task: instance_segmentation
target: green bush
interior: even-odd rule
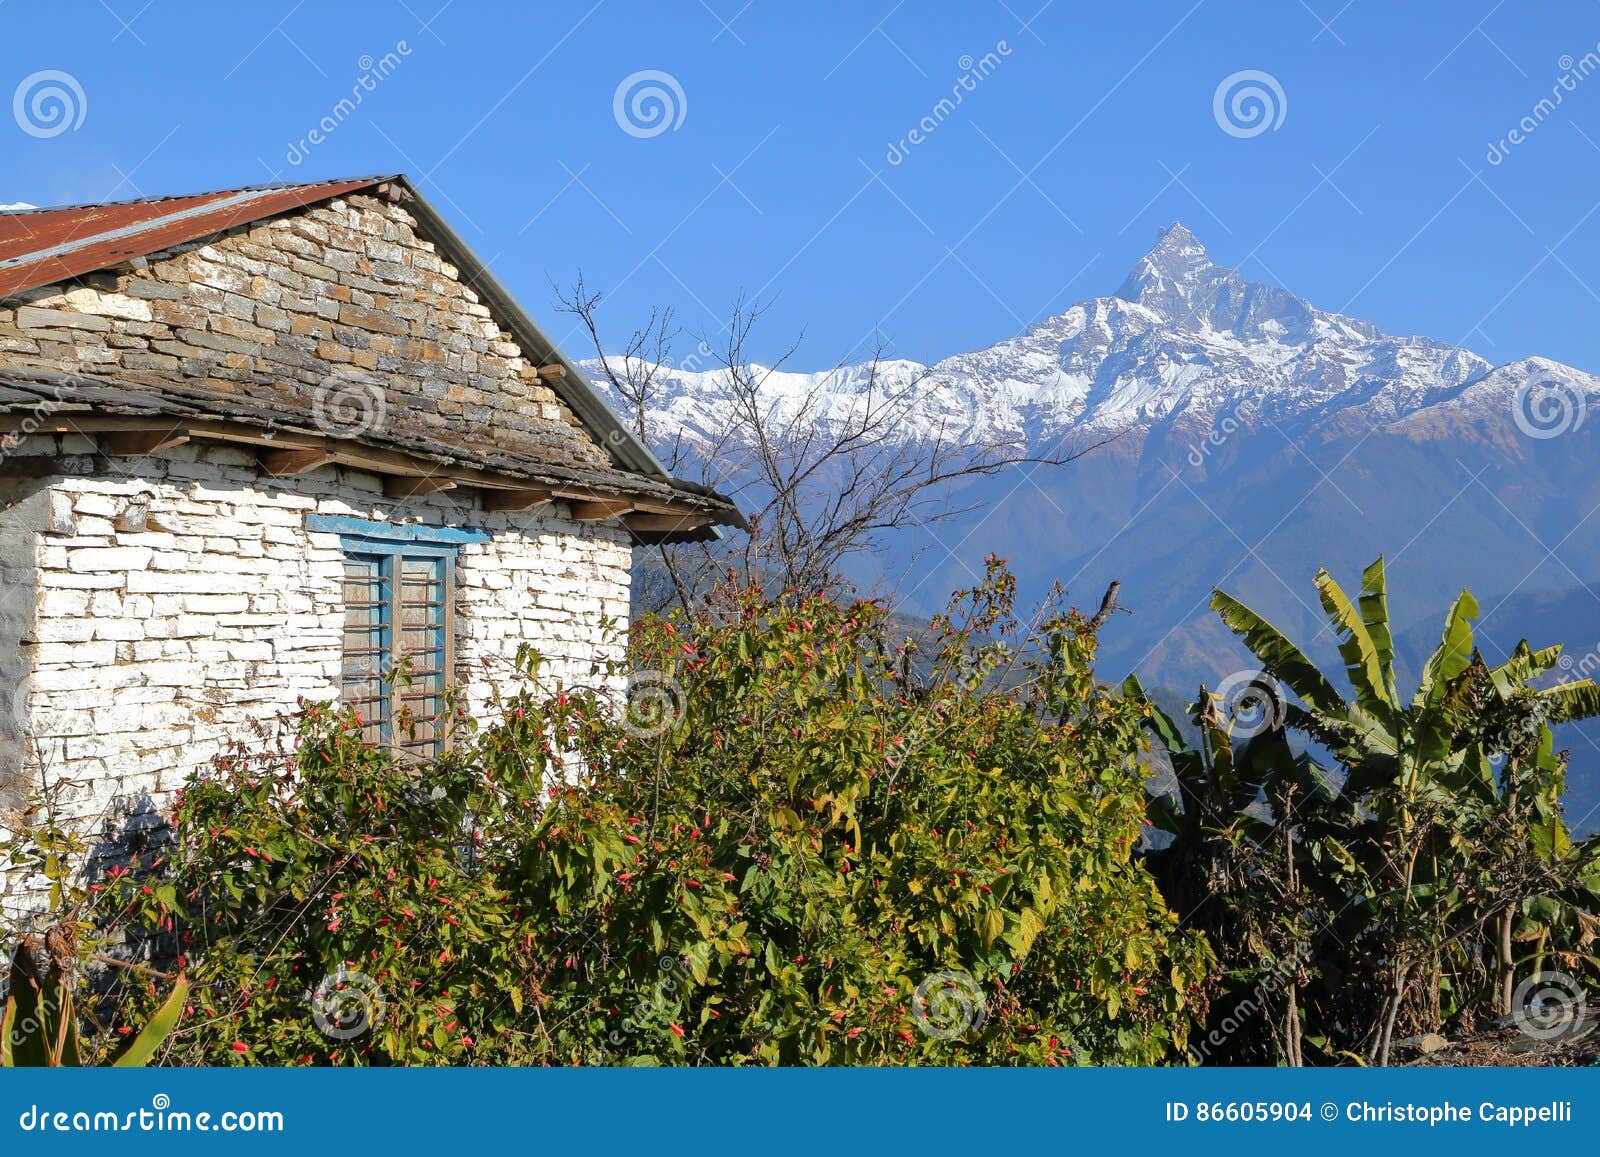
[[[493,719],[460,722],[446,755],[417,766],[361,744],[354,719],[324,706],[306,709],[294,752],[244,747],[182,795],[168,857],[113,884],[133,924],[172,934],[194,986],[167,1058],[180,1063],[330,1064],[1041,1064],[1152,1063],[1182,1055],[1190,1019],[1202,1008],[1211,954],[1197,934],[1181,932],[1134,853],[1147,801],[1135,758],[1145,708],[1095,682],[1093,630],[1074,612],[1018,632],[1009,576],[998,565],[940,619],[923,678],[911,678],[890,645],[882,607],[730,590],[696,616],[642,621],[633,631],[633,693],[626,713],[598,689],[555,685],[531,653],[519,656],[523,690],[497,697]],[[595,668],[596,688],[620,673]]]

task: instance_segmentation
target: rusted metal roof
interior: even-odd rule
[[[196,195],[61,208],[0,212],[0,297],[82,276],[97,270],[337,196],[368,188],[394,178],[371,177],[325,182],[243,188]]]

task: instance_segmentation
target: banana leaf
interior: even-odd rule
[[[1398,706],[1391,694],[1392,672],[1385,669],[1378,647],[1369,630],[1362,614],[1326,570],[1320,570],[1314,579],[1323,606],[1340,640],[1339,651],[1345,662],[1347,675],[1357,694],[1357,701],[1367,712],[1380,719],[1385,718]]]
[[[1452,604],[1447,614],[1440,645],[1425,663],[1412,706],[1421,706],[1442,694],[1445,685],[1465,670],[1470,661],[1473,648],[1473,633],[1472,624],[1479,612],[1478,603],[1468,590],[1463,590]]]
[[[1268,670],[1287,685],[1307,705],[1318,711],[1336,711],[1342,706],[1340,697],[1318,668],[1275,627],[1243,603],[1219,590],[1214,590],[1210,605],[1219,615],[1226,626],[1239,636]]]

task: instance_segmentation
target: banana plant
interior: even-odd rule
[[[1367,1039],[1370,1058],[1386,1064],[1399,1012],[1420,980],[1433,987],[1423,1006],[1438,1009],[1447,950],[1460,954],[1472,928],[1497,920],[1502,944],[1510,940],[1517,913],[1552,897],[1497,889],[1495,868],[1531,854],[1546,865],[1521,886],[1567,892],[1584,870],[1560,814],[1565,758],[1554,753],[1551,726],[1600,715],[1600,689],[1590,679],[1542,688],[1533,684],[1559,661],[1560,647],[1535,650],[1523,640],[1505,662],[1491,668],[1474,646],[1473,625],[1480,608],[1469,591],[1462,591],[1446,613],[1440,643],[1423,666],[1417,688],[1408,700],[1398,690],[1383,558],[1364,570],[1359,595],[1352,600],[1325,569],[1314,581],[1338,641],[1350,698],[1275,626],[1236,598],[1214,590],[1212,609],[1298,701],[1284,705],[1281,723],[1331,751],[1344,769],[1344,815],[1307,844],[1333,884],[1330,894],[1347,896],[1340,915],[1386,975],[1385,990]],[[1509,993],[1509,951],[1502,953],[1498,988]]]
[[[0,1067],[79,1067],[81,1059],[75,1004],[70,937],[58,924],[43,936],[24,938],[11,957],[8,994],[0,1020]],[[143,1067],[175,1028],[183,1012],[189,991],[189,979],[180,971],[169,996],[140,1031],[132,1035],[108,1058],[109,1067]]]
[[[1269,728],[1252,734],[1236,748],[1228,720],[1221,714],[1216,697],[1203,686],[1189,713],[1201,736],[1199,748],[1190,746],[1175,721],[1148,696],[1137,676],[1129,675],[1122,684],[1122,694],[1145,705],[1150,732],[1171,766],[1177,789],[1176,794],[1153,796],[1146,812],[1152,826],[1171,837],[1169,842],[1146,857],[1175,910],[1190,911],[1199,901],[1193,890],[1210,869],[1200,866],[1208,852],[1237,839],[1259,843],[1270,837],[1275,826],[1270,803],[1288,788],[1307,806],[1321,809],[1336,805],[1337,793],[1330,787],[1326,773],[1306,752],[1294,753],[1282,728]]]
[[[1526,727],[1530,718],[1550,726],[1600,715],[1600,688],[1587,679],[1537,691],[1527,685],[1556,666],[1561,647],[1533,650],[1524,639],[1506,662],[1490,669],[1474,648],[1472,624],[1480,610],[1470,591],[1463,590],[1447,612],[1440,644],[1424,664],[1416,692],[1407,703],[1396,687],[1395,649],[1390,629],[1384,560],[1380,557],[1363,572],[1360,596],[1354,603],[1325,569],[1314,578],[1322,606],[1339,638],[1339,651],[1355,697],[1344,700],[1327,677],[1270,622],[1230,595],[1214,590],[1211,606],[1266,667],[1301,700],[1287,706],[1285,724],[1327,745],[1351,773],[1346,790],[1359,795],[1394,786],[1399,801],[1410,801],[1434,788],[1481,787],[1484,744]]]
[[[1175,722],[1147,695],[1136,676],[1127,677],[1122,694],[1145,705],[1150,735],[1164,752],[1176,782],[1176,793],[1152,797],[1146,813],[1152,826],[1169,840],[1146,851],[1145,860],[1165,900],[1188,924],[1204,932],[1227,966],[1202,1041],[1224,1041],[1222,1053],[1207,1051],[1202,1061],[1254,1064],[1273,1057],[1291,1065],[1303,1064],[1302,960],[1315,922],[1304,919],[1311,906],[1300,892],[1306,851],[1301,834],[1316,824],[1325,827],[1343,805],[1322,768],[1305,752],[1294,753],[1281,727],[1255,731],[1238,746],[1216,695],[1202,686],[1190,713],[1201,740],[1192,748]],[[1247,1009],[1251,1020],[1273,1001],[1279,1006],[1270,1018],[1282,1026],[1268,1049],[1225,1030]]]

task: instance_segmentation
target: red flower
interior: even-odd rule
[[[231,1046],[232,1050],[242,1054],[248,1052],[248,1046],[242,1042],[234,1042]]]
[[[676,1035],[681,1038],[685,1036],[685,1033],[682,1027],[676,1024],[670,1026],[672,1032]]]

